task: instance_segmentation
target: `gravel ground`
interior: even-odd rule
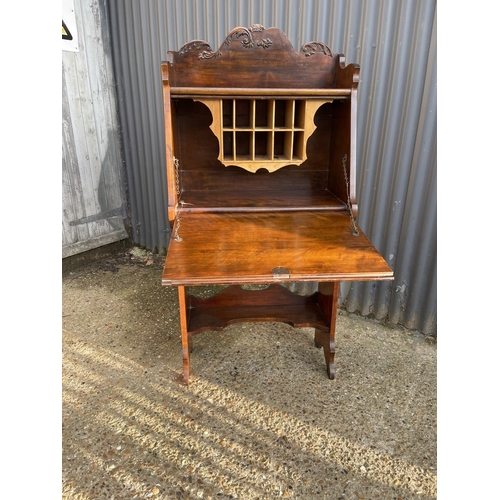
[[[63,273],[63,403],[62,499],[266,499],[271,498],[330,499],[436,499],[437,480],[436,447],[436,343],[416,333],[340,311],[337,330],[336,380],[327,379],[323,353],[314,347],[314,330],[296,329],[277,323],[234,324],[222,332],[206,332],[194,338],[194,350],[191,356],[191,383],[188,388],[175,381],[182,369],[177,290],[160,286],[163,257],[138,249],[124,249],[118,255],[106,256]]]

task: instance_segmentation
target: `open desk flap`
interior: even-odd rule
[[[393,279],[393,271],[363,233],[356,236],[351,233],[349,215],[331,211],[298,211],[255,213],[244,212],[222,213],[181,213],[171,240],[162,277],[162,285],[187,285],[265,283],[291,281],[360,281]]]

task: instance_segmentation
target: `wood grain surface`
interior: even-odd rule
[[[200,213],[180,214],[180,222],[177,233],[183,241],[171,241],[162,277],[162,285],[176,285],[262,283],[277,281],[339,281],[392,279],[392,270],[363,233],[355,237],[351,232],[349,215],[332,211],[290,212],[226,213]],[[273,268],[282,267],[290,270],[290,278],[273,278]]]

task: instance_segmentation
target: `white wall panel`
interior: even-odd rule
[[[109,32],[104,5],[95,0],[88,2],[74,0],[75,16],[78,33],[78,51],[62,51],[62,164],[63,168],[62,233],[62,256],[65,257],[129,237],[125,228],[126,206],[122,178],[123,169],[120,145],[115,89],[109,42]]]

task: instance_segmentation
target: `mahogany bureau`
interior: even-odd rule
[[[169,220],[172,231],[161,284],[178,287],[183,363],[183,382],[189,384],[191,340],[194,335],[208,330],[218,330],[237,322],[277,321],[287,323],[297,328],[310,327],[315,328],[315,345],[323,348],[328,378],[334,378],[335,331],[340,281],[393,280],[393,271],[356,224],[356,124],[359,65],[345,65],[344,55],[334,53],[322,42],[309,42],[297,53],[282,31],[255,25],[249,28],[238,27],[232,30],[218,50],[213,51],[207,42],[197,40],[187,43],[178,52],[169,52],[167,61],[162,63]],[[204,299],[188,294],[186,288],[200,285],[227,285],[220,294]],[[309,296],[297,295],[281,285],[291,282],[314,282],[318,291]],[[248,289],[249,283],[259,290]]]

